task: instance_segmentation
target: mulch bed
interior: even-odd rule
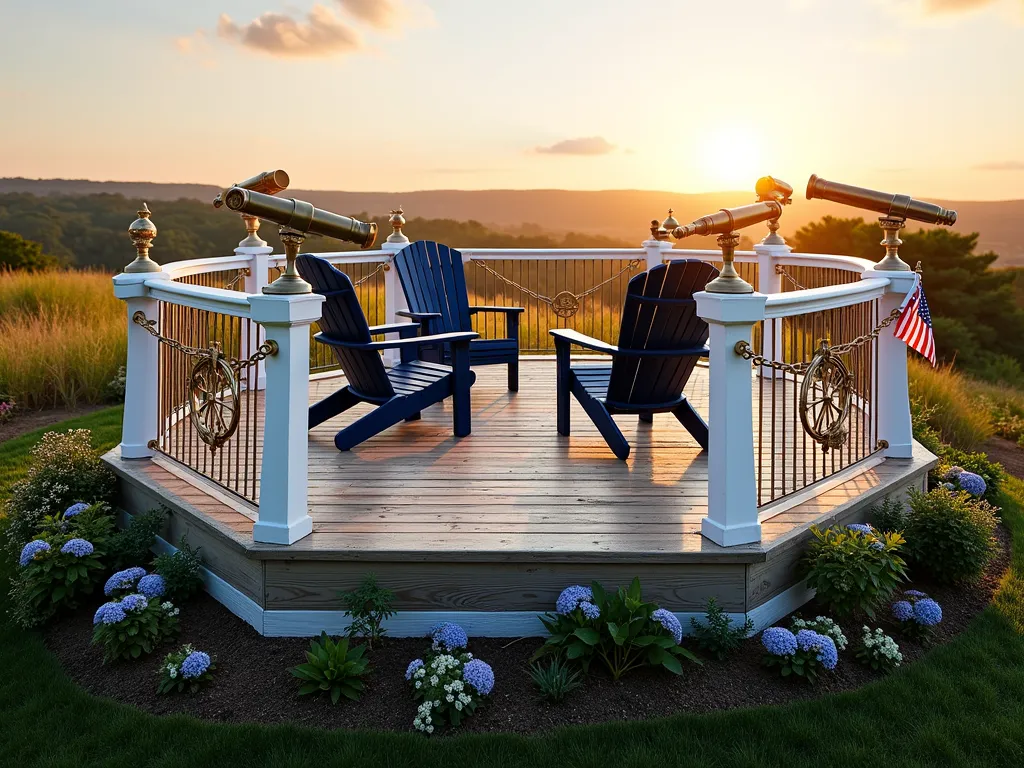
[[[296,697],[297,683],[287,669],[302,662],[308,640],[289,638],[265,638],[204,594],[182,608],[182,634],[178,641],[140,661],[103,664],[100,648],[91,645],[93,609],[84,609],[48,629],[44,640],[71,678],[91,694],[109,697],[154,714],[186,713],[212,721],[298,724],[328,729],[365,729],[410,731],[416,708],[403,675],[409,661],[423,654],[426,644],[423,639],[389,639],[370,654],[372,668],[363,698],[357,703],[343,700],[335,707],[326,699]],[[851,647],[841,654],[837,670],[823,674],[816,686],[783,678],[759,665],[763,653],[758,636],[745,642],[737,653],[724,662],[706,661],[703,666],[685,664],[682,677],[658,670],[640,670],[615,683],[597,671],[560,706],[539,702],[528,672],[528,660],[542,641],[536,638],[518,639],[471,638],[469,650],[493,666],[497,682],[490,702],[465,721],[459,731],[532,733],[566,725],[652,718],[683,712],[702,712],[805,700],[860,687],[881,677],[854,661],[852,649],[860,635],[860,621],[843,624]],[[1009,534],[1001,525],[997,533],[1001,550],[978,583],[959,587],[941,587],[920,583],[914,584],[941,603],[944,617],[935,634],[934,644],[946,643],[965,629],[973,617],[988,605],[1009,562]],[[216,681],[197,694],[157,695],[157,673],[165,653],[187,641],[217,657]],[[897,636],[907,665],[919,659],[927,650]],[[822,612],[812,602],[800,612],[810,618]]]

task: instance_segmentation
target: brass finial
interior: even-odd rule
[[[886,271],[910,271],[910,266],[899,257],[898,249],[903,243],[898,234],[905,226],[905,220],[900,217],[882,216],[878,220],[884,234],[884,239],[879,243],[886,248],[885,256],[872,269]]]
[[[400,205],[399,208],[390,211],[391,215],[389,221],[393,229],[392,234],[387,237],[386,241],[390,243],[410,243],[409,238],[402,232],[402,228],[406,223],[404,216],[404,211]]]
[[[260,219],[256,216],[245,214],[240,214],[246,228],[247,236],[243,240],[238,243],[239,247],[263,247],[267,245],[266,241],[259,237],[258,232],[261,224]]]
[[[663,221],[661,226],[670,233],[681,224],[673,217],[674,210],[671,207],[668,211],[668,217]]]
[[[144,273],[161,271],[161,267],[148,257],[151,243],[158,233],[155,225],[150,219],[151,213],[145,201],[137,214],[138,218],[129,226],[128,233],[137,251],[137,257],[123,271],[127,273]]]

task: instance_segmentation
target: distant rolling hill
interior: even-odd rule
[[[549,190],[430,190],[410,192],[353,192],[293,189],[283,194],[307,200],[320,207],[348,214],[363,212],[381,214],[402,204],[408,219],[415,216],[479,221],[500,230],[522,231],[524,225],[551,233],[586,232],[617,238],[627,243],[639,243],[647,234],[651,218],[664,219],[668,208],[674,208],[676,218],[685,223],[720,208],[752,202],[753,192],[724,192],[689,194],[660,191],[624,190],[592,191]],[[979,249],[997,252],[1002,266],[1024,265],[1024,200],[1000,201],[933,201],[958,212],[957,232],[980,232]],[[144,182],[101,182],[84,180],[0,178],[0,192],[18,192],[43,195],[121,194],[129,198],[155,202],[189,197],[209,202],[220,191],[217,187],[194,184],[167,184]],[[817,200],[807,201],[799,190],[794,203],[783,215],[783,235],[825,215],[872,218],[874,214]],[[709,239],[694,243],[694,247],[710,247]],[[745,233],[757,240],[760,233],[751,230]]]

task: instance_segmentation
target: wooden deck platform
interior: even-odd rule
[[[647,596],[681,614],[699,611],[712,595],[731,613],[763,616],[808,597],[795,577],[795,564],[811,523],[863,520],[868,506],[886,495],[921,486],[934,458],[920,447],[912,460],[870,460],[789,500],[763,522],[763,543],[723,549],[698,533],[707,505],[707,456],[670,414],[656,417],[653,426],[625,416],[616,418],[633,449],[628,462],[617,460],[574,400],[571,438],[560,437],[555,430],[554,360],[523,360],[520,393],[506,392],[504,366],[479,367],[473,391],[473,434],[463,439],[452,437],[450,402],[427,409],[420,421],[400,424],[347,453],[335,450],[334,432],[364,412],[361,406],[311,431],[309,441],[309,504],[314,533],[289,547],[253,543],[254,508],[166,459],[126,461],[113,452],[106,457],[122,479],[123,506],[133,513],[162,503],[173,512],[165,538],[172,543],[187,532],[190,543],[202,545],[208,570],[260,610],[261,631],[271,634],[312,633],[339,620],[337,592],[352,587],[370,570],[397,593],[402,616],[420,613],[424,621],[443,612],[477,613],[481,618],[498,613],[522,618],[550,608],[563,586],[598,579],[612,585],[640,576]],[[707,415],[707,370],[699,367],[686,390],[697,410]],[[332,393],[344,379],[333,377],[311,381],[312,401]]]

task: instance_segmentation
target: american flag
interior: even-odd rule
[[[929,360],[933,366],[937,363],[934,336],[932,326],[932,320],[921,282],[918,276],[916,287],[904,302],[894,332],[895,337],[901,339],[910,347]]]

